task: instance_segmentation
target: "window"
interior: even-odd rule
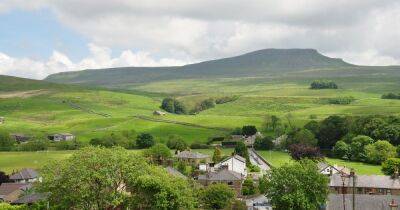
[[[228,182],[228,185],[233,185],[233,182],[229,181],[231,182]]]

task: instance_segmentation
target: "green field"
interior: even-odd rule
[[[330,158],[326,158],[327,162],[332,165],[345,166],[348,168],[353,168],[357,174],[364,175],[371,175],[373,174],[380,175],[384,174],[381,171],[381,166],[358,162],[347,161],[339,159]],[[271,165],[277,167],[281,166],[286,163],[290,163],[292,161],[288,153],[279,151],[258,151],[260,155],[266,159]]]

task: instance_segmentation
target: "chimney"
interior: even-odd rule
[[[398,205],[394,199],[393,198],[389,205],[390,209],[391,210],[397,210],[398,206]]]
[[[399,177],[399,171],[396,169],[393,176],[394,179],[398,179]]]

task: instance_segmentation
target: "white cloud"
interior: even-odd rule
[[[168,66],[183,65],[189,62],[188,60],[184,61],[170,58],[164,58],[156,60],[152,58],[150,53],[140,51],[135,53],[130,50],[125,50],[117,57],[111,57],[111,50],[105,47],[101,47],[91,43],[88,46],[91,53],[89,57],[83,59],[77,63],[73,63],[67,56],[60,52],[54,51],[47,61],[39,61],[28,58],[14,58],[0,52],[0,74],[30,78],[41,79],[52,73],[88,69],[119,67],[134,66],[138,67],[141,66]]]
[[[332,55],[357,64],[376,65],[400,64],[400,2],[395,0],[294,0],[219,0],[172,0],[168,1],[158,0],[135,1],[127,0],[110,1],[104,0],[41,0],[37,1],[5,0],[0,3],[0,13],[14,8],[32,10],[45,7],[53,11],[60,22],[82,35],[95,44],[89,46],[92,55],[72,65],[67,56],[54,55],[46,62],[31,61],[47,70],[34,70],[43,76],[54,71],[55,67],[70,70],[119,66],[134,66],[177,65],[193,61],[213,59],[235,55],[265,48],[314,48],[327,55]],[[129,50],[123,51],[119,57],[111,57],[110,49],[139,49],[134,53]],[[13,58],[15,63],[20,63],[23,59]],[[50,62],[54,57],[59,57],[54,61]]]

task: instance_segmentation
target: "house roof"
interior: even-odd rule
[[[178,177],[183,178],[187,178],[187,177],[177,170],[172,167],[168,166],[169,167],[166,167],[167,172],[172,175]]]
[[[33,179],[38,177],[38,173],[35,170],[28,168],[24,169],[22,169],[22,170],[15,173],[10,176],[10,179],[13,180],[20,180],[29,179]]]
[[[188,151],[183,151],[181,152],[175,156],[179,158],[190,159],[203,159],[208,158],[211,156],[207,155],[201,153]]]
[[[397,177],[397,179],[393,179],[393,178],[389,176],[375,175],[356,175],[355,182],[356,187],[375,188],[396,189],[400,189],[400,181]],[[339,187],[343,185],[342,179],[340,174],[333,174],[330,179],[330,186],[333,187]],[[345,181],[345,186],[348,187],[352,187],[353,185],[353,178],[346,178]]]
[[[356,209],[369,210],[391,210],[390,206],[388,205],[391,203],[392,199],[398,204],[400,204],[400,196],[390,195],[374,195],[360,194],[356,194],[355,197],[355,203]],[[330,194],[328,197],[327,206],[326,210],[342,210],[343,208],[343,194]],[[347,207],[351,208],[353,199],[351,194],[346,194],[345,197],[345,201],[346,207]]]
[[[3,197],[8,195],[16,191],[17,190],[26,190],[31,188],[31,184],[27,183],[2,183],[0,186],[0,197]]]
[[[228,157],[221,161],[221,163],[225,162],[233,158],[238,160],[244,163],[246,163],[246,159],[243,157],[235,154],[234,156]]]
[[[217,181],[236,181],[243,180],[243,176],[241,174],[234,171],[231,171],[227,169],[223,169],[215,172],[209,172],[208,174],[204,175],[200,175],[198,178],[198,180],[202,180]]]
[[[30,204],[35,203],[39,201],[44,200],[47,198],[47,194],[41,193],[34,193],[30,194],[23,196],[12,202],[12,204]]]

